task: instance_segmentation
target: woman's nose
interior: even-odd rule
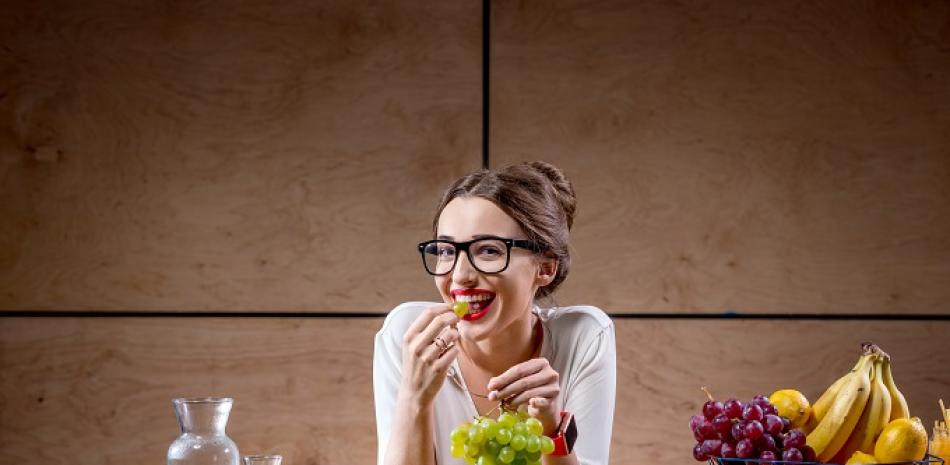
[[[457,284],[464,284],[472,282],[477,278],[477,270],[472,265],[468,257],[467,252],[461,252],[456,263],[452,275],[453,282]]]

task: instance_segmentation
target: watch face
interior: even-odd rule
[[[564,433],[564,437],[566,446],[569,454],[572,450],[578,434],[576,422],[572,415]]]

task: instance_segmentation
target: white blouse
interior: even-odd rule
[[[573,450],[580,463],[586,465],[607,464],[611,440],[616,388],[616,354],[614,324],[604,312],[593,306],[571,306],[547,309],[535,308],[534,312],[540,317],[544,333],[540,356],[547,359],[560,378],[562,409],[573,413],[579,431]],[[435,303],[427,302],[410,302],[399,305],[389,313],[375,338],[373,377],[378,445],[378,465],[384,465],[384,457],[392,429],[401,377],[401,352],[404,333],[420,313]],[[464,461],[450,456],[450,432],[457,426],[478,416],[456,359],[446,374],[456,380],[446,379],[434,400],[434,439],[437,465],[465,465]]]

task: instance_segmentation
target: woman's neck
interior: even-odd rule
[[[463,339],[461,342],[465,353],[476,367],[488,373],[492,376],[498,376],[514,365],[535,357],[541,343],[541,337],[538,318],[531,312],[529,318],[520,319],[488,339],[472,343]]]

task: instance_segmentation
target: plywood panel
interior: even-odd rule
[[[372,338],[381,323],[380,319],[229,319],[181,318],[96,319],[84,318],[36,319],[0,319],[0,447],[4,452],[0,463],[95,464],[162,463],[168,445],[178,433],[170,399],[182,395],[228,395],[237,398],[228,430],[244,452],[277,450],[292,464],[371,464],[376,454],[371,380]],[[913,413],[930,423],[937,414],[937,398],[950,398],[950,345],[946,343],[950,322],[775,321],[739,320],[617,320],[618,360],[618,391],[611,463],[681,464],[690,461],[691,438],[686,422],[704,400],[698,386],[707,385],[716,396],[747,398],[781,387],[797,387],[812,398],[853,363],[859,342],[870,339],[882,345],[895,358],[895,377],[907,396]]]
[[[565,303],[588,302],[616,312],[663,312],[950,313],[950,135],[950,38],[946,26],[950,5],[944,2],[791,2],[687,4],[658,0],[642,2],[493,2],[492,65],[492,165],[498,166],[523,160],[544,159],[559,165],[575,181],[579,202],[573,241],[576,262],[559,298]]]
[[[53,0],[29,3],[4,2],[0,14],[0,219],[0,309],[188,310],[387,310],[395,302],[437,295],[421,267],[413,245],[428,238],[431,215],[447,181],[480,165],[480,24],[478,3],[421,2],[380,4],[342,1],[238,2],[60,2]]]

